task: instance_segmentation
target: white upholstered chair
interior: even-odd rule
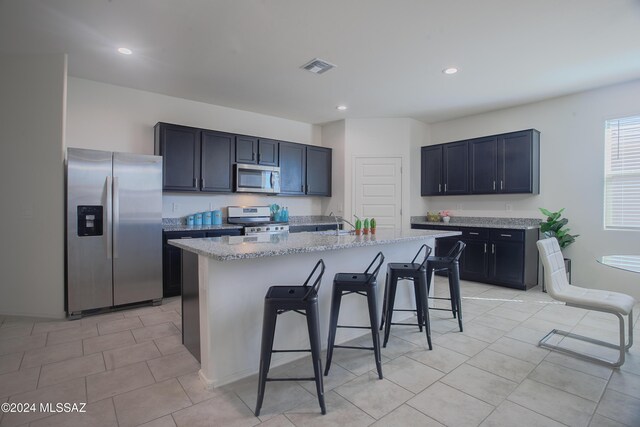
[[[538,248],[544,268],[545,281],[548,294],[556,300],[564,302],[569,306],[609,313],[616,315],[619,320],[619,346],[610,343],[556,329],[553,330],[539,341],[539,346],[587,360],[613,367],[620,367],[625,362],[625,352],[633,345],[633,331],[632,326],[633,316],[632,311],[635,301],[633,297],[621,293],[602,290],[584,288],[570,285],[567,280],[563,257],[557,239],[550,238],[537,241]],[[618,350],[620,355],[617,361],[612,361],[602,358],[578,352],[562,346],[549,344],[547,341],[555,334]],[[625,346],[625,320],[623,316],[628,316],[628,342]]]

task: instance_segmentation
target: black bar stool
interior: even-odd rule
[[[364,273],[337,273],[334,277],[327,352],[327,359],[325,369],[325,376],[329,373],[334,348],[371,350],[374,351],[375,360],[379,378],[383,379],[381,362],[380,341],[377,326],[378,322],[377,315],[377,291],[378,287],[376,278],[385,258],[380,251],[367,268]],[[343,295],[348,295],[353,293],[367,297],[370,322],[370,326],[356,326],[338,325],[339,312],[342,298]],[[373,347],[366,347],[335,345],[336,328],[371,329],[373,343]],[[376,267],[370,272],[376,261],[377,263]]]
[[[318,292],[325,269],[325,263],[320,259],[302,286],[271,286],[266,294],[265,299],[260,360],[258,391],[255,416],[259,416],[264,397],[266,382],[271,381],[315,381],[318,398],[322,414],[326,414],[321,364],[320,332],[318,310]],[[277,316],[290,311],[306,316],[311,349],[295,350],[273,350],[273,345]],[[267,378],[272,354],[281,352],[311,352],[314,370],[314,378]],[[312,286],[307,286],[318,269],[321,268]]]
[[[432,273],[435,271],[447,270],[448,281],[449,283],[450,298],[440,297],[428,297],[429,299],[444,300],[451,300],[451,309],[443,308],[430,308],[435,310],[452,311],[453,317],[458,319],[459,329],[463,333],[462,316],[462,312],[459,277],[459,260],[462,253],[466,246],[465,242],[458,241],[452,248],[446,256],[442,257],[433,256],[428,258],[427,263],[427,292],[430,290]]]
[[[427,261],[432,249],[428,245],[423,244],[410,263],[389,263],[387,266],[387,272],[381,325],[379,330],[385,329],[383,347],[386,347],[389,338],[391,325],[397,325],[418,326],[420,331],[425,327],[428,345],[430,350],[432,349],[428,307],[427,301],[428,291],[427,271],[426,267]],[[413,282],[416,301],[416,310],[410,309],[395,309],[394,307],[397,284],[399,280],[410,280]],[[418,323],[392,323],[392,316],[394,311],[413,311],[417,312]],[[424,260],[419,264],[415,262],[424,248],[425,252]]]

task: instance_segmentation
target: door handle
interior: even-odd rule
[[[487,245],[488,244],[484,243],[484,252],[486,255],[487,251]]]
[[[444,186],[444,191],[446,194],[447,190],[447,183],[445,183]]]
[[[493,184],[493,190],[496,190],[496,182],[494,179]]]
[[[503,180],[500,180],[500,190],[503,190]]]
[[[112,241],[113,211],[112,213],[113,205],[113,198],[112,177],[107,175],[106,180],[106,223],[107,227],[106,232],[106,245],[107,259],[112,259]]]
[[[273,171],[270,175],[270,181],[271,189],[274,189],[274,175]]]
[[[118,258],[118,248],[119,226],[119,178],[114,176],[113,181],[113,257],[114,259]]]
[[[442,191],[441,185],[439,182],[438,188],[438,192],[441,193]]]
[[[491,247],[491,253],[494,254],[495,252],[495,244],[492,244]]]

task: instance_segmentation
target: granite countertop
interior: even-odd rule
[[[428,222],[425,217],[411,217],[411,225],[415,224],[435,226],[444,228],[449,227],[462,227],[485,228],[519,229],[521,230],[532,229],[536,229],[540,227],[540,219],[534,218],[503,218],[481,217],[451,217],[450,223],[438,222]]]
[[[204,231],[211,230],[232,229],[236,229],[238,230],[244,227],[240,225],[231,224],[213,225],[209,225],[189,226],[185,224],[163,224],[163,231],[169,231],[167,232],[176,231]]]
[[[335,225],[336,221],[334,217],[328,216],[322,216],[318,215],[316,216],[294,216],[290,217],[289,222],[289,227],[302,226],[308,226],[331,225]],[[338,223],[341,224],[343,223],[342,219],[339,216]]]
[[[357,247],[372,246],[419,240],[460,235],[458,231],[413,230],[402,232],[387,230],[378,230],[376,235],[361,236],[349,235],[338,235],[319,233],[283,233],[254,236],[227,236],[211,238],[180,240],[168,240],[169,244],[191,252],[221,261],[255,258],[343,249]]]

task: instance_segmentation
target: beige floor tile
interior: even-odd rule
[[[635,373],[636,375],[640,375],[640,345],[637,344],[632,347],[630,352],[626,353],[625,362],[619,369],[629,372]],[[640,337],[638,337],[638,342],[640,342]],[[640,325],[638,325],[639,330],[640,329]]]
[[[260,420],[254,416],[249,408],[237,397],[231,394],[228,394],[220,397],[207,400],[182,410],[173,413],[173,417],[178,427],[198,427],[221,426],[238,427],[251,426],[259,424]]]
[[[468,359],[469,357],[443,347],[434,347],[434,349],[429,351],[420,351],[408,353],[406,356],[431,367],[441,371],[447,373],[453,370]]]
[[[181,317],[176,311],[170,310],[172,311],[162,311],[154,313],[142,315],[141,314],[140,319],[144,326],[150,326],[162,323],[173,322],[177,323],[181,323]]]
[[[397,358],[383,365],[383,374],[385,378],[414,393],[418,393],[426,388],[445,375],[440,371],[425,365],[413,359],[403,356]]]
[[[605,366],[579,359],[553,351],[552,351],[543,359],[547,362],[562,366],[591,375],[608,380],[611,376],[613,369]]]
[[[588,427],[629,427],[624,424],[618,422],[605,417],[599,414],[594,414],[590,423]]]
[[[191,402],[179,382],[175,379],[171,379],[166,381],[118,395],[113,398],[120,427],[135,426],[161,417],[192,405]]]
[[[265,421],[279,414],[283,413],[296,407],[307,401],[313,401],[317,402],[317,398],[295,382],[267,382],[264,399],[260,414],[260,420]],[[251,411],[255,409],[257,397],[257,376],[253,377],[230,386]]]
[[[404,404],[388,414],[370,426],[377,427],[444,427],[442,424],[427,416],[419,411],[408,405]]]
[[[153,384],[155,381],[146,363],[140,362],[113,370],[107,371],[92,375],[86,376],[88,401],[94,402]]]
[[[330,392],[325,395],[325,402],[327,410],[326,414],[322,415],[318,402],[307,402],[300,406],[286,413],[287,418],[296,426],[301,427],[326,426],[363,427],[370,425],[375,420],[360,409],[341,396],[334,392]]]
[[[373,352],[364,350],[340,349],[334,349],[332,361],[332,366],[337,365],[348,370],[357,376],[361,375],[372,369],[376,369],[375,358],[374,360]],[[391,360],[383,354],[381,357],[382,362],[384,363]],[[362,345],[362,343],[356,344],[352,342],[345,345]]]
[[[514,382],[464,363],[439,381],[464,392],[474,397],[492,405],[497,406],[517,387],[518,383]]]
[[[0,398],[2,398],[28,391],[36,389],[40,372],[40,368],[38,367],[21,370],[1,375],[0,376]]]
[[[38,335],[31,335],[29,336],[0,339],[0,356],[6,355],[12,353],[24,352],[25,351],[37,348],[44,347],[47,339],[47,334],[40,334]]]
[[[272,418],[266,421],[259,424],[259,426],[264,427],[296,427],[289,420],[286,416],[282,415],[278,415],[278,416]]]
[[[516,309],[512,309],[510,304],[508,307],[504,304],[489,311],[488,310],[488,314],[519,322],[521,322],[527,319],[532,316],[532,313],[524,312]]]
[[[34,324],[33,330],[32,334],[37,334],[50,332],[63,330],[68,329],[77,328],[80,326],[77,321],[63,320],[62,321],[40,322]]]
[[[516,426],[539,427],[562,427],[562,424],[521,406],[506,400],[501,403],[481,425],[481,427],[511,427]]]
[[[135,329],[131,330],[137,342],[139,343],[156,339],[172,335],[180,335],[180,331],[171,323],[165,323],[157,325]]]
[[[9,338],[22,337],[31,335],[34,327],[34,323],[30,322],[7,324],[0,326],[0,340]]]
[[[567,425],[572,426],[587,426],[595,408],[596,404],[588,400],[532,380],[526,379],[518,387],[508,398],[508,400]]]
[[[499,329],[496,329],[482,324],[478,324],[471,322],[473,323],[465,324],[463,334],[470,337],[489,343],[493,343],[505,334],[505,332]]]
[[[390,335],[386,348],[381,348],[381,352],[382,356],[392,359],[411,351],[414,351],[422,349],[418,345],[392,335]],[[356,345],[361,345],[371,347],[373,346],[371,337],[365,337],[367,338],[362,340]],[[423,332],[424,344],[427,345],[426,334]],[[369,351],[370,356],[373,358],[373,352]]]
[[[102,353],[75,358],[42,366],[38,387],[40,388],[70,380],[70,379],[82,377],[104,371],[105,367]]]
[[[511,356],[537,365],[549,354],[549,351],[514,339],[503,337],[498,340],[489,346],[488,349],[497,352]]]
[[[446,385],[440,382],[437,382],[407,402],[411,406],[425,414],[447,426],[454,427],[469,427],[478,425],[493,411],[494,407],[484,402]]]
[[[82,346],[82,342],[78,340],[72,342],[50,346],[40,348],[32,350],[26,351],[21,365],[22,369],[29,367],[33,367],[83,356]]]
[[[501,353],[495,352],[489,349],[485,349],[466,362],[468,364],[515,382],[520,382],[526,378],[536,365]]]
[[[148,422],[143,424],[139,425],[139,427],[176,427],[176,425],[172,416],[171,415],[167,415],[162,417]]]
[[[286,377],[291,378],[296,377],[309,378],[314,377],[313,365],[309,356],[294,362],[275,368],[270,371],[270,376],[275,377]],[[325,393],[355,378],[355,374],[332,362],[328,376],[323,376],[323,387]],[[311,394],[316,395],[316,388],[315,381],[301,381],[298,383]],[[323,375],[325,367],[326,356],[322,358],[323,364]]]
[[[156,381],[162,381],[166,379],[176,377],[190,373],[196,372],[200,369],[200,365],[196,359],[188,352],[181,352],[150,360],[147,363]]]
[[[612,375],[607,387],[612,390],[640,399],[640,376],[625,371],[615,370]]]
[[[539,341],[548,333],[522,326],[518,326],[513,329],[505,334],[505,337],[516,339],[527,343],[533,345],[537,346]]]
[[[474,338],[468,337],[459,332],[457,333],[449,333],[437,338],[434,342],[434,348],[437,346],[441,346],[465,355],[471,357],[478,353],[488,346],[489,344],[483,341],[478,340]]]
[[[391,330],[391,336],[399,338],[412,343],[422,349],[428,348],[428,345],[425,332],[420,332],[418,328],[404,327],[398,327]],[[436,338],[442,335],[432,329],[431,332],[432,341]],[[383,335],[381,331],[380,339],[383,340]]]
[[[78,378],[76,379],[49,387],[42,388],[24,393],[12,396],[10,402],[26,402],[33,403],[37,405],[41,403],[79,403],[86,402],[85,378]],[[9,427],[22,425],[49,416],[49,413],[35,412],[29,413],[9,413],[4,415],[1,422],[2,427]]]
[[[2,356],[0,356],[0,375],[19,370],[24,353],[19,352],[17,353],[13,353]]]
[[[98,332],[97,327],[93,324],[85,324],[81,323],[76,327],[50,332],[48,333],[47,342],[47,346],[55,345],[97,336]]]
[[[148,341],[143,343],[129,346],[112,350],[104,351],[104,356],[106,368],[108,370],[114,369],[142,361],[150,360],[160,357],[161,355],[153,341]]]
[[[124,318],[124,311],[120,311],[116,312],[110,312],[102,314],[97,315],[93,315],[85,317],[80,320],[80,323],[84,325],[97,325],[98,323],[111,321],[113,320],[120,319]]]
[[[111,334],[101,335],[97,337],[88,338],[83,340],[84,355],[87,355],[95,353],[133,345],[136,343],[134,338],[130,331],[124,331]]]
[[[132,318],[125,318],[112,320],[104,322],[97,323],[98,330],[100,335],[113,334],[113,333],[132,329],[139,328],[143,326],[139,318],[136,317]]]
[[[124,317],[129,318],[137,317],[150,314],[161,312],[163,306],[149,306],[123,311]]]
[[[616,421],[631,426],[636,426],[640,425],[640,400],[622,393],[612,390],[607,390],[604,395],[596,411],[599,414]]]
[[[170,335],[170,336],[159,338],[154,341],[156,345],[162,354],[165,355],[171,354],[183,351],[187,351],[186,347],[182,343],[182,339],[181,335]]]
[[[380,380],[377,373],[369,372],[335,389],[337,393],[374,418],[379,419],[404,403],[414,395],[414,394],[386,379]]]
[[[598,402],[602,395],[607,384],[606,380],[564,367],[543,361],[537,368],[528,375],[530,379],[537,381],[593,401]]]
[[[30,427],[83,427],[87,426],[96,427],[118,427],[116,416],[112,400],[106,398],[105,400],[91,404],[86,405],[84,413],[75,412],[67,413],[62,413],[38,420],[30,424]]]
[[[507,332],[515,327],[520,325],[521,323],[517,321],[485,313],[474,318],[473,322],[479,324],[502,330]]]
[[[183,388],[193,403],[198,403],[211,398],[219,397],[229,391],[219,388],[215,388],[211,390],[207,389],[204,383],[200,378],[198,372],[194,372],[178,377],[178,379]]]

